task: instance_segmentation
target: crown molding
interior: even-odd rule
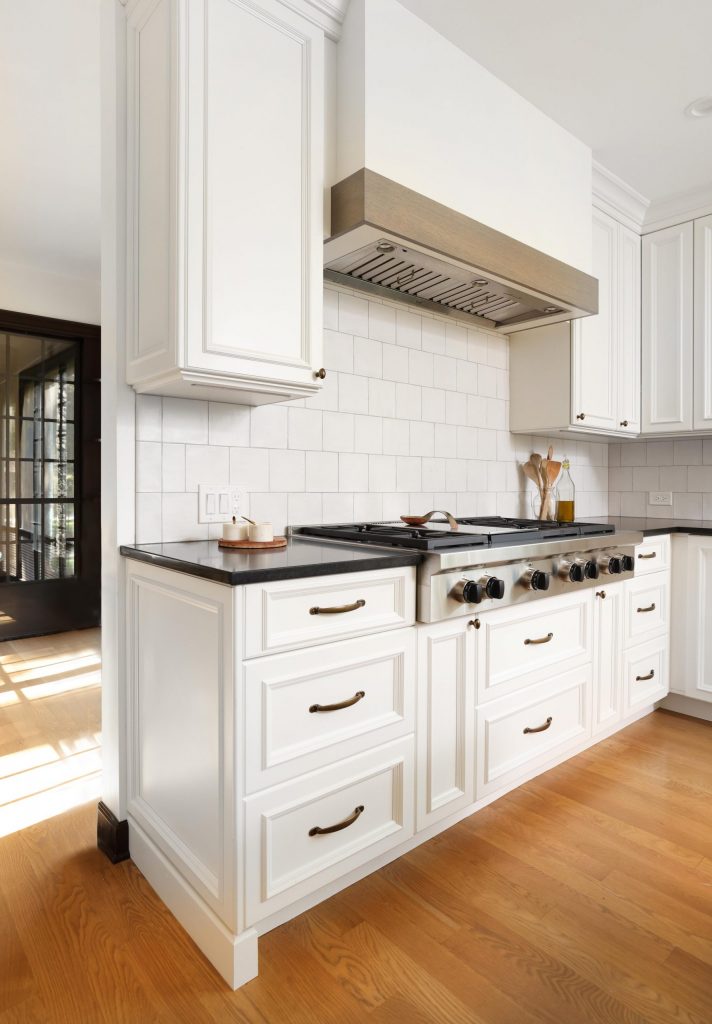
[[[674,195],[651,203],[646,215],[643,228],[644,234],[700,217],[712,214],[712,184],[683,192]]]
[[[594,160],[592,172],[593,205],[637,233],[641,233],[650,201],[630,186],[619,177]]]

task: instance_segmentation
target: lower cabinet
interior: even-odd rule
[[[666,636],[631,649],[625,652],[623,672],[624,686],[624,714],[629,714],[666,696],[669,688],[668,675],[668,642]]]
[[[604,584],[594,592],[594,673],[595,685],[592,689],[592,713],[591,718],[592,736],[613,727],[621,719],[622,711],[623,679],[621,671],[622,633],[624,595],[624,583],[617,583],[609,586]]]
[[[672,636],[673,640],[671,677],[671,690],[679,695],[701,701],[712,702],[712,631],[709,626],[712,621],[712,536],[696,535],[675,535],[673,539],[673,595]]]

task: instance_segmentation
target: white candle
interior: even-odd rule
[[[236,519],[233,515],[232,522],[223,524],[222,539],[226,541],[238,541],[247,539],[248,535],[248,527],[246,523],[237,523]]]

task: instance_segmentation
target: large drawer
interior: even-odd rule
[[[245,721],[251,724],[245,735],[246,752],[247,792],[275,784],[408,733],[414,730],[415,650],[415,627],[408,628],[257,659],[245,664]]]
[[[637,576],[670,568],[670,535],[661,535],[648,538],[635,548],[635,572]]]
[[[497,698],[572,667],[591,663],[593,650],[592,617],[593,591],[586,589],[565,595],[482,614],[480,618],[481,627],[477,637],[477,679],[478,703]]]
[[[624,621],[624,646],[629,647],[668,633],[669,613],[670,577],[668,572],[664,572],[645,574],[625,582]]]
[[[577,745],[590,735],[589,707],[592,671],[590,666],[584,666],[565,673],[547,682],[482,706],[477,710],[477,775],[476,794],[479,799],[530,774],[539,766],[543,766],[559,754]]]
[[[669,659],[667,637],[662,637],[648,643],[627,651],[624,656],[624,716],[653,703],[667,695],[669,687]]]
[[[415,567],[402,567],[391,569],[248,585],[245,589],[245,657],[250,658],[265,654],[413,624],[415,617]]]
[[[246,922],[248,926],[315,891],[401,843],[411,836],[414,828],[413,735],[302,777],[294,782],[266,790],[245,800],[246,868]],[[315,835],[314,828],[335,830]]]

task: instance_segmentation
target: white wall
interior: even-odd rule
[[[614,515],[701,520],[712,520],[712,439],[681,439],[677,440],[643,441],[610,445],[609,494],[609,513]],[[673,506],[653,506],[648,503],[650,491],[670,491],[673,495]]]
[[[137,399],[137,542],[201,539],[219,535],[220,528],[198,523],[198,484],[229,482],[249,492],[249,515],[273,521],[279,531],[288,523],[390,518],[440,507],[459,514],[533,515],[521,466],[533,449],[545,452],[548,440],[508,433],[508,341],[502,335],[474,330],[447,318],[414,313],[402,305],[365,298],[355,292],[330,286],[325,289],[325,359],[328,372],[324,389],[318,398],[256,408],[140,395]],[[607,514],[607,445],[597,443],[552,441],[558,454],[571,455],[579,516]]]
[[[100,324],[100,283],[97,277],[85,278],[48,272],[33,266],[24,266],[0,261],[0,309],[94,324]]]
[[[590,271],[592,162],[591,150],[395,0],[351,0],[338,49],[338,75],[337,180],[343,179],[363,165],[585,271]]]

